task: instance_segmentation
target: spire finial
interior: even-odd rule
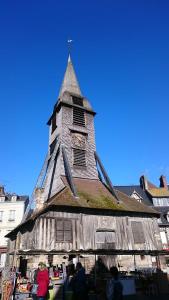
[[[68,45],[68,50],[69,58],[70,60],[70,56],[72,48],[72,44],[73,40],[72,39],[68,39],[67,41]]]

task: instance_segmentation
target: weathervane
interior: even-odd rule
[[[73,40],[72,39],[68,39],[67,41],[68,45],[68,50],[69,56],[71,54],[72,44]]]

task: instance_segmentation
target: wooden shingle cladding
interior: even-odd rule
[[[161,243],[156,220],[151,218],[112,216],[90,215],[57,211],[50,211],[37,218],[31,231],[27,232],[21,234],[20,250],[28,249],[32,249],[48,251],[56,250],[57,251],[77,251],[82,250],[87,251],[91,249],[95,250],[102,249],[108,250],[108,249],[139,250],[156,250],[161,249]],[[132,229],[132,223],[133,221],[142,223],[144,234],[144,242],[136,243],[135,240]],[[68,233],[70,240],[62,240],[60,234],[58,241],[57,234],[57,223],[61,221],[68,222],[65,229],[68,229],[69,233]],[[60,222],[59,229],[61,232],[64,227]],[[70,231],[71,231],[71,235],[69,235]]]

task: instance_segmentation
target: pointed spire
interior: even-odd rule
[[[71,59],[70,54],[69,54],[67,66],[66,70],[62,84],[59,95],[60,98],[66,90],[67,91],[71,93],[76,94],[80,96],[82,96],[80,89],[80,87],[77,80],[73,65]]]

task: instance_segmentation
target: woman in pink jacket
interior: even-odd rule
[[[48,271],[45,264],[42,262],[40,262],[38,266],[39,268],[38,272],[37,273],[36,281],[38,285],[37,292],[37,296],[39,300],[44,300],[46,297],[48,291],[49,281],[49,276]]]

